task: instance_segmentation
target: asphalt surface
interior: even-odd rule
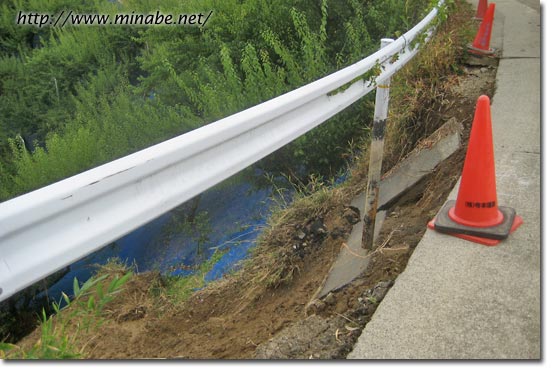
[[[368,324],[348,358],[353,359],[539,359],[541,355],[541,134],[540,100],[541,80],[540,10],[538,1],[495,0],[496,10],[492,46],[503,50],[497,73],[497,87],[491,104],[498,198],[499,205],[514,207],[524,221],[523,225],[506,240],[495,247],[484,246],[428,230],[412,256],[406,269],[397,279]],[[448,197],[456,200],[458,184]],[[469,0],[475,6],[479,1]]]

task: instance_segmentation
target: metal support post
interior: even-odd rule
[[[362,247],[366,249],[373,249],[373,239],[379,191],[379,185],[381,178],[381,173],[383,154],[385,130],[388,113],[389,98],[390,92],[390,77],[377,84],[371,146],[370,147],[370,156],[368,178],[366,189],[366,199],[364,211],[364,224],[362,238]],[[384,37],[381,41],[381,48],[385,47],[395,40]],[[389,63],[387,60],[384,64]]]

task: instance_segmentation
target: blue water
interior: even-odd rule
[[[135,268],[137,272],[157,270],[166,275],[186,275],[192,273],[195,266],[210,258],[218,250],[224,253],[220,259],[205,276],[205,280],[209,282],[235,270],[241,261],[246,258],[249,249],[254,245],[270,214],[272,187],[256,188],[249,183],[238,180],[216,186],[202,194],[196,211],[197,215],[203,215],[201,223],[205,225],[203,232],[191,227],[189,223],[183,227],[178,227],[175,219],[185,219],[193,202],[187,203],[186,209],[168,212],[100,250],[71,265],[68,273],[48,290],[49,297],[59,300],[62,291],[71,296],[74,277],[83,283],[95,272],[97,266],[106,263],[109,258],[117,258]]]

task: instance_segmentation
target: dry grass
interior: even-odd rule
[[[391,99],[385,143],[385,153],[383,165],[384,172],[391,168],[402,159],[415,147],[417,142],[427,137],[444,123],[438,119],[439,112],[436,107],[444,106],[450,86],[455,83],[454,75],[461,72],[459,65],[463,58],[465,53],[464,47],[474,34],[475,25],[471,19],[472,8],[465,1],[457,1],[451,7],[448,20],[440,27],[435,35],[429,42],[418,54],[412,62],[407,64],[392,80],[391,91]]]
[[[300,267],[301,259],[297,256],[292,247],[297,231],[314,220],[323,218],[333,209],[347,205],[356,193],[356,188],[348,186],[333,188],[323,187],[311,195],[299,197],[287,208],[275,211],[269,220],[268,226],[259,238],[257,245],[253,251],[252,256],[245,264],[238,276],[240,282],[248,286],[248,300],[252,300],[249,296],[268,288],[276,288],[285,284],[289,284]]]

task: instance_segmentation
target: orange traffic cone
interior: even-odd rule
[[[480,20],[482,20],[484,16],[486,13],[488,7],[487,0],[479,0],[478,6],[477,9],[477,13],[475,17],[475,19]]]
[[[485,14],[475,39],[472,44],[468,46],[469,51],[471,54],[482,55],[491,55],[495,54],[495,49],[490,48],[490,43],[492,31],[495,8],[495,3],[491,3],[488,7]]]
[[[490,100],[484,95],[478,99],[473,123],[462,174],[457,200],[447,202],[442,208],[434,220],[429,223],[428,227],[444,233],[448,233],[461,238],[491,246],[496,245],[522,224],[522,218],[516,215],[514,208],[498,206],[497,197],[494,161]]]

